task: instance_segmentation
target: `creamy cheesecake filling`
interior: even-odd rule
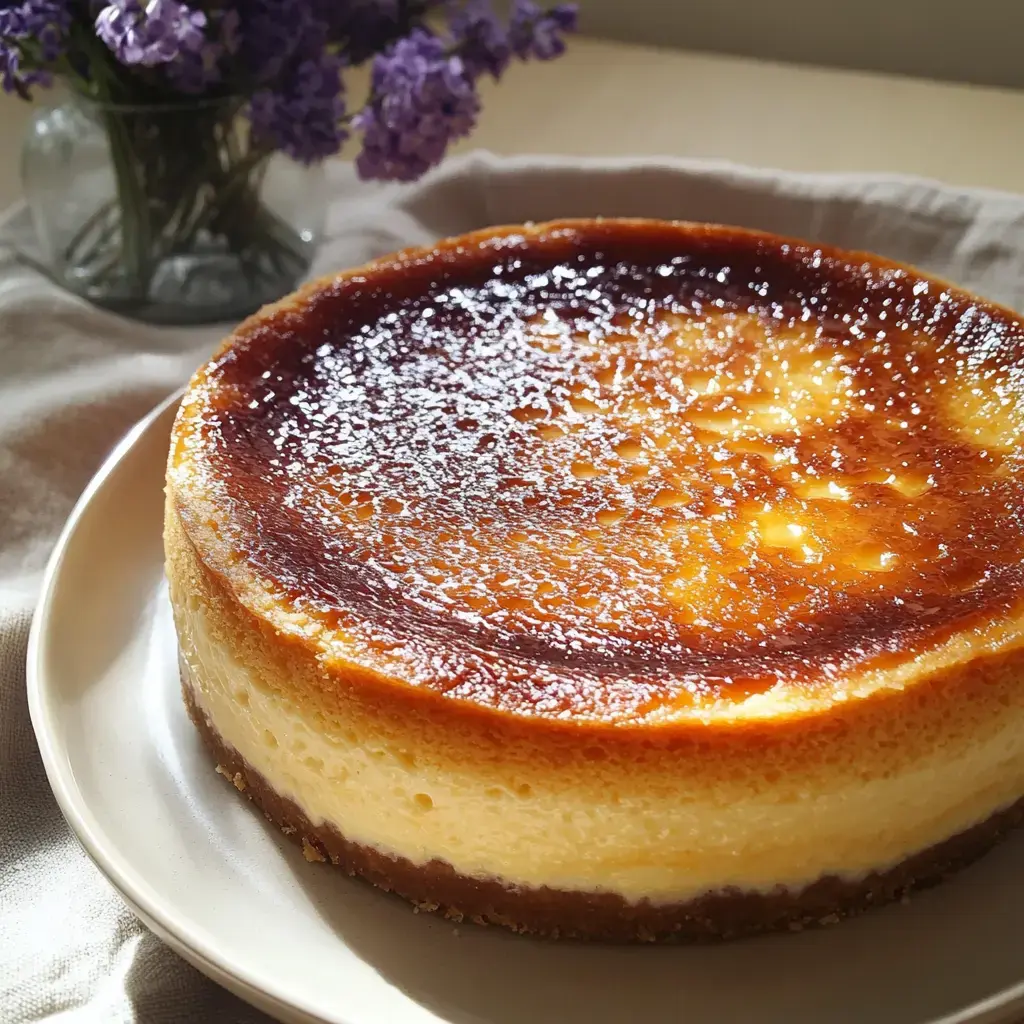
[[[908,772],[861,782],[837,777],[835,784],[795,795],[778,790],[745,793],[682,778],[656,798],[625,774],[616,794],[604,794],[588,785],[584,767],[525,786],[512,769],[491,763],[472,769],[442,766],[415,756],[415,722],[403,748],[352,723],[335,720],[290,694],[264,686],[257,673],[212,637],[200,602],[175,600],[180,646],[195,701],[217,732],[281,795],[293,801],[315,825],[330,824],[349,840],[421,864],[440,858],[466,877],[496,878],[511,885],[619,894],[630,901],[676,902],[730,887],[746,890],[801,889],[825,874],[854,879],[888,867],[979,822],[1017,798],[1024,787],[1024,719],[1010,708],[997,732],[954,751],[947,748]]]

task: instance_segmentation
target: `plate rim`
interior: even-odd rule
[[[30,718],[46,777],[63,817],[88,856],[137,918],[164,943],[214,982],[251,1005],[282,1020],[339,1024],[352,1024],[349,1016],[326,1018],[302,1000],[280,992],[274,982],[258,976],[196,932],[187,918],[176,915],[172,901],[158,893],[120,855],[115,844],[92,819],[86,802],[74,780],[69,760],[64,756],[46,703],[47,679],[43,664],[53,601],[67,552],[89,507],[129,453],[163,416],[179,404],[185,390],[182,386],[171,393],[125,433],[105,459],[75,503],[46,562],[31,623],[26,658],[26,686]],[[1017,983],[930,1021],[926,1024],[994,1024],[1017,1007],[1024,1007],[1024,976]]]
[[[180,403],[185,388],[180,388],[171,393],[125,433],[110,452],[75,503],[58,536],[43,573],[29,635],[26,660],[26,686],[30,719],[48,783],[66,822],[87,855],[133,913],[153,933],[204,975],[256,1008],[281,1020],[312,1022],[329,1021],[310,1006],[280,992],[272,981],[256,976],[243,965],[219,950],[174,910],[173,902],[160,894],[122,858],[113,841],[93,819],[83,796],[75,783],[69,760],[63,754],[45,697],[48,691],[44,660],[54,597],[65,558],[86,511],[129,453],[150,429]],[[339,1016],[330,1024],[350,1024],[349,1016]]]

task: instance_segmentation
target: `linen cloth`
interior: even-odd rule
[[[228,328],[152,329],[98,310],[60,290],[14,256],[10,247],[0,248],[0,1021],[11,1024],[33,1021],[251,1024],[267,1020],[186,965],[135,920],[71,836],[49,791],[28,718],[24,667],[28,632],[43,568],[54,539],[78,495],[112,446],[151,406],[184,382]],[[588,215],[665,217],[739,224],[880,253],[914,263],[1017,309],[1024,309],[1024,196],[955,189],[920,180],[857,175],[819,176],[765,171],[700,161],[503,159],[473,153],[449,163],[415,186],[373,186],[357,183],[349,166],[335,163],[328,171],[331,196],[327,238],[313,272],[326,273],[402,247],[492,224]],[[13,213],[0,237],[15,241],[25,225],[24,212]]]

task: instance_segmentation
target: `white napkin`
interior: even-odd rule
[[[0,1020],[9,1024],[41,1020],[72,1022],[246,1022],[267,1020],[189,968],[135,920],[71,836],[48,789],[28,720],[24,671],[27,636],[44,560],[74,501],[114,443],[158,400],[185,381],[225,330],[221,329],[157,329],[122,320],[63,293],[10,256],[0,255]],[[487,225],[586,215],[662,217],[735,223],[876,252],[915,263],[1018,309],[1024,309],[1024,197],[959,190],[917,180],[861,176],[811,176],[683,161],[511,159],[476,154],[450,163],[418,186],[386,187],[358,184],[345,164],[330,167],[333,195],[327,239],[315,272],[350,266],[390,250]],[[20,226],[15,215],[6,222],[8,236]]]

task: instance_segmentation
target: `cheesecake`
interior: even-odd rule
[[[308,860],[331,863],[427,910],[538,935],[621,941],[722,938],[833,921],[935,882],[985,851],[1024,814],[1024,325],[1013,312],[890,260],[734,228],[658,221],[595,219],[489,229],[398,254],[319,280],[240,325],[189,383],[174,424],[166,478],[165,551],[185,704],[219,772],[300,845]]]

